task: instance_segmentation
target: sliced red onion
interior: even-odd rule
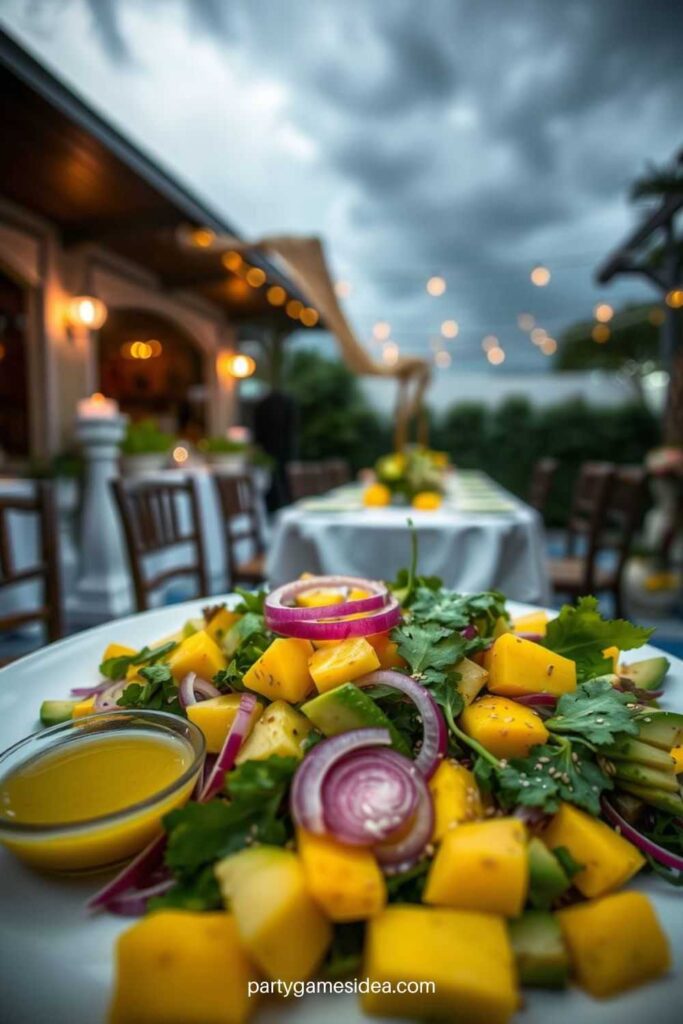
[[[478,631],[474,625],[468,625],[460,631],[461,636],[467,640],[472,640],[478,638]]]
[[[277,632],[284,632],[280,627],[296,622],[369,612],[380,608],[388,601],[388,590],[384,583],[351,576],[318,576],[286,584],[276,589],[267,596],[265,602],[265,617],[268,627]],[[370,596],[340,603],[314,607],[301,607],[290,604],[298,596],[310,590],[341,590],[359,589],[369,591]]]
[[[150,899],[166,894],[175,884],[175,879],[168,877],[140,889],[133,888],[110,899],[106,906],[108,911],[120,916],[133,917],[142,916],[147,910],[148,903]]]
[[[280,622],[276,625],[266,619],[269,628],[285,636],[314,640],[335,640],[339,641],[356,636],[365,636],[390,630],[400,621],[401,611],[397,599],[393,595],[379,612],[374,612],[364,617],[339,621],[326,621],[327,614],[339,615],[341,606],[323,609],[324,615],[319,617],[324,621],[300,620],[293,620],[286,623]],[[315,609],[319,614],[321,609]]]
[[[92,911],[107,908],[111,900],[119,897],[131,889],[136,887],[152,873],[161,863],[167,839],[166,833],[162,833],[153,840],[109,882],[97,892],[86,904],[87,909]]]
[[[415,771],[414,780],[418,795],[417,808],[408,832],[395,839],[377,845],[374,849],[375,856],[387,874],[396,874],[408,870],[418,862],[427,850],[433,833],[434,823],[434,811],[432,798],[424,779]]]
[[[659,845],[644,835],[620,814],[607,798],[602,798],[602,808],[605,818],[613,825],[617,827],[621,835],[635,846],[643,853],[648,855],[666,867],[683,873],[683,856],[677,855]]]
[[[121,680],[113,684],[108,685],[105,689],[97,693],[94,704],[94,710],[98,712],[111,710],[120,708],[118,701],[129,682],[125,680]]]
[[[516,632],[515,635],[519,638],[524,639],[530,642],[537,643],[542,643],[545,638],[542,634],[530,632]]]
[[[372,846],[389,839],[415,814],[419,796],[415,778],[417,771],[411,761],[394,751],[382,748],[359,750],[345,756],[328,772],[322,786],[322,794],[326,832],[347,845]]]
[[[545,693],[533,693],[513,697],[512,699],[516,702],[526,706],[541,706],[554,707],[558,699],[557,695]]]
[[[198,695],[203,699],[210,699],[221,695],[219,690],[208,681],[199,677],[193,672],[189,672],[183,679],[179,686],[178,696],[181,707],[185,708],[198,702],[197,699]]]
[[[222,748],[199,797],[199,802],[206,802],[219,792],[223,784],[225,774],[233,768],[236,757],[248,733],[251,716],[258,701],[253,693],[242,693],[239,707]]]
[[[80,687],[72,688],[70,692],[70,696],[85,699],[95,696],[109,688],[112,684],[110,680],[105,680],[95,686],[89,687]]]
[[[425,778],[429,779],[434,773],[447,750],[448,734],[442,712],[427,689],[411,677],[392,670],[378,670],[354,681],[360,686],[385,685],[403,693],[413,701],[422,720],[423,730],[423,738],[421,748],[414,762],[415,766]]]
[[[369,747],[380,747],[391,746],[391,737],[389,731],[381,728],[368,728],[348,731],[318,743],[306,756],[294,776],[290,794],[291,813],[296,823],[308,831],[321,835],[326,834],[327,829],[323,793],[323,785],[328,774],[340,759],[354,751]]]

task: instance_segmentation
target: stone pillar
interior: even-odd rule
[[[93,625],[129,613],[132,609],[132,587],[119,519],[109,482],[118,475],[119,448],[125,434],[127,417],[120,415],[105,417],[77,416],[75,427],[85,462],[84,488],[80,529],[77,541],[79,560],[75,590],[67,597],[66,608],[69,621],[75,625]]]

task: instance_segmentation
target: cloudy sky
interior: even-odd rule
[[[337,277],[351,286],[346,308],[361,337],[370,345],[374,323],[387,320],[400,351],[427,353],[437,347],[441,322],[456,319],[459,337],[444,343],[453,355],[452,371],[528,372],[547,369],[547,360],[516,325],[519,312],[531,313],[553,336],[604,298],[616,305],[652,293],[634,280],[598,292],[591,281],[594,266],[643,212],[626,202],[628,185],[650,161],[667,161],[683,141],[683,23],[674,0],[147,0],[0,0],[0,14],[7,27],[127,134],[195,188],[247,235],[285,231],[322,234]],[[489,368],[481,348],[482,337],[494,333],[507,354],[503,367]],[[528,272],[539,261],[550,267],[552,279],[545,289],[532,286]],[[432,299],[424,288],[430,275],[444,276],[446,294]]]

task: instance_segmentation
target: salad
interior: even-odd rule
[[[667,939],[647,896],[626,884],[641,872],[654,872],[675,886],[683,882],[683,802],[677,773],[683,772],[683,716],[659,707],[669,662],[663,656],[625,663],[621,653],[645,645],[651,632],[621,620],[602,619],[595,598],[585,597],[550,621],[543,611],[512,621],[500,592],[459,595],[417,572],[414,564],[390,584],[351,577],[305,576],[268,594],[239,591],[236,606],[216,605],[174,635],[140,651],[110,644],[100,666],[103,682],[65,702],[46,702],[40,713],[45,723],[116,708],[155,708],[186,716],[203,731],[210,756],[196,798],[164,819],[165,832],[90,900],[90,910],[140,917],[118,940],[111,1024],[244,1021],[258,1008],[253,994],[284,985],[365,978],[360,1000],[369,1014],[504,1024],[515,1014],[525,987],[560,989],[574,983],[599,1000],[654,980],[671,968]]]

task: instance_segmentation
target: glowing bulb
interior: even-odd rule
[[[266,274],[261,267],[251,267],[246,274],[246,280],[249,285],[254,288],[257,288],[264,284],[266,280]]]
[[[503,363],[505,359],[505,352],[500,346],[494,346],[487,351],[487,358],[490,364],[495,365],[499,365]]]
[[[172,457],[175,463],[181,464],[185,463],[189,457],[189,451],[185,446],[179,445],[173,448]]]
[[[451,339],[457,337],[459,330],[459,324],[454,320],[445,320],[441,326],[441,333],[443,337]]]
[[[302,302],[297,299],[292,299],[287,302],[286,309],[287,315],[294,319],[299,319],[304,307]]]
[[[237,354],[232,357],[231,370],[232,376],[239,379],[243,379],[249,377],[254,373],[256,366],[255,362],[252,357],[244,354]]]
[[[667,293],[665,301],[670,308],[678,309],[683,307],[683,289],[673,289]]]
[[[216,239],[215,231],[207,227],[199,227],[192,230],[190,237],[192,242],[196,247],[206,249],[211,247],[214,243]]]
[[[271,305],[280,306],[286,302],[287,296],[285,289],[278,285],[274,285],[268,288],[266,295],[267,300]]]
[[[444,278],[437,275],[429,278],[426,285],[426,289],[429,294],[434,297],[438,297],[444,294],[447,286]]]
[[[98,330],[105,322],[107,315],[107,308],[101,300],[91,296],[77,296],[70,301],[67,310],[67,319],[72,326],[86,328],[92,330]]]
[[[162,355],[163,349],[163,345],[159,340],[155,339],[150,339],[148,343],[151,350],[151,354],[152,358],[157,358]]]
[[[608,303],[601,303],[595,306],[594,313],[595,319],[602,323],[608,323],[614,315],[614,310]]]
[[[546,356],[552,356],[557,350],[557,342],[551,337],[547,337],[540,343],[540,351]]]
[[[255,372],[256,364],[252,357],[243,353],[236,353],[224,350],[219,353],[216,360],[216,364],[217,374],[222,383],[227,387],[232,379],[243,379],[249,377]]]
[[[385,321],[378,321],[373,327],[373,337],[380,341],[385,341],[390,337],[391,331],[391,327],[389,323]]]
[[[392,366],[398,362],[399,354],[399,349],[397,344],[392,341],[387,341],[383,344],[382,355],[383,362],[387,365]]]
[[[544,328],[536,327],[531,330],[530,334],[530,338],[533,343],[540,346],[547,337],[547,332]]]
[[[347,298],[350,296],[352,289],[350,282],[344,280],[340,280],[335,283],[334,288],[337,297],[342,298]]]
[[[551,273],[549,269],[542,265],[537,265],[532,270],[530,274],[531,282],[538,287],[543,287],[547,285],[551,278]]]
[[[494,348],[498,348],[498,338],[494,335],[488,335],[483,338],[481,345],[484,351],[488,352]]]
[[[535,327],[535,319],[532,314],[522,313],[517,316],[517,323],[519,328],[524,331],[529,332]]]
[[[318,311],[311,307],[305,307],[300,314],[300,319],[303,325],[307,327],[313,327],[318,323],[319,317]]]
[[[242,266],[243,262],[243,258],[240,253],[233,250],[230,250],[222,254],[221,260],[226,269],[227,269],[234,273],[238,272]]]
[[[450,366],[452,361],[451,354],[447,351],[442,349],[436,352],[434,358],[435,365],[440,368],[444,369]]]
[[[601,344],[605,343],[609,340],[611,333],[610,328],[604,324],[598,323],[593,328],[591,333],[594,341]]]

